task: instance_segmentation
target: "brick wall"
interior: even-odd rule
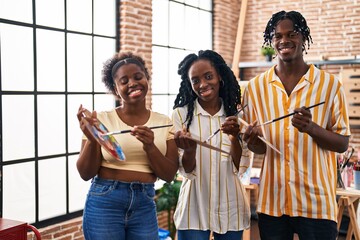
[[[120,0],[120,52],[131,51],[139,55],[144,59],[149,70],[151,76],[152,62],[152,30],[151,26],[152,20],[152,0]],[[147,103],[147,107],[151,107],[151,79],[150,81],[149,90],[146,101]]]
[[[349,0],[342,0],[338,1],[328,0],[317,1],[309,0],[302,0],[294,2],[280,0],[268,1],[248,0],[242,46],[240,57],[240,62],[255,61],[263,61],[264,57],[259,53],[263,42],[263,32],[268,21],[273,13],[283,10],[287,11],[294,10],[301,12],[306,19],[314,42],[311,46],[305,58],[309,60],[322,60],[323,58],[346,57],[350,58],[360,54],[360,5],[357,1]],[[233,54],[233,50],[235,46],[236,32],[236,28],[241,5],[241,1],[237,0],[230,1],[214,0],[214,50],[218,51],[230,65],[232,62]],[[246,80],[265,70],[267,68],[246,69],[244,79]],[[331,66],[332,73],[338,73],[342,66]]]
[[[78,217],[71,220],[59,223],[59,224],[52,225],[45,228],[38,229],[41,235],[42,240],[50,240],[54,239],[61,240],[85,240],[82,231],[82,217]],[[158,213],[158,219],[159,227],[164,229],[168,229],[167,222],[167,211],[162,212]],[[27,236],[27,240],[37,240],[33,232],[29,232]]]
[[[310,0],[304,0],[293,3],[282,0],[249,0],[247,10],[240,61],[263,61],[263,56],[260,55],[260,48],[263,42],[263,31],[271,14],[281,10],[296,10],[302,13],[308,22],[314,43],[311,47],[306,58],[313,60],[325,57],[351,56],[360,55],[360,4],[352,0],[341,0],[337,1],[329,0],[316,1]],[[120,0],[120,51],[133,51],[141,55],[145,60],[150,72],[152,68],[151,64],[152,34],[151,30],[152,10],[151,0]],[[221,54],[228,64],[232,64],[233,53],[235,46],[238,20],[241,4],[241,0],[213,0],[214,10],[214,19],[213,49]],[[73,240],[83,239],[81,229],[81,218],[77,218],[70,221],[39,229],[44,240],[49,239]],[[351,144],[360,149],[360,129],[352,129]],[[257,68],[244,71],[246,78],[250,78],[266,69]],[[167,228],[166,214],[159,213],[159,224],[161,228]],[[327,69],[336,75],[343,66],[328,66]],[[146,104],[151,105],[150,89]],[[34,239],[33,234],[29,233],[28,239]],[[260,161],[254,164],[261,165]]]

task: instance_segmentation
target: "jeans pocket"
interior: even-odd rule
[[[155,194],[155,189],[153,188],[145,188],[144,191],[143,190],[145,196],[150,200],[154,200]]]
[[[91,185],[89,192],[89,195],[93,195],[100,196],[108,194],[112,192],[114,188],[113,189],[113,185],[105,185],[100,183],[94,182]]]

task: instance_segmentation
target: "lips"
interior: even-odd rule
[[[201,89],[199,92],[200,95],[203,96],[207,96],[211,94],[213,89],[211,88],[207,88],[205,89]]]
[[[132,97],[136,97],[140,95],[141,95],[142,91],[141,89],[133,89],[128,92],[128,96]]]
[[[280,53],[287,53],[293,50],[294,48],[295,47],[287,46],[281,46],[283,47],[279,47],[278,50]]]

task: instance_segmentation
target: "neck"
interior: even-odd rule
[[[211,101],[203,101],[199,99],[199,103],[203,109],[207,112],[212,115],[214,115],[220,110],[222,102],[221,102],[220,98],[218,98]]]
[[[129,115],[140,115],[149,111],[146,107],[145,104],[145,102],[141,103],[143,104],[132,104],[122,103],[124,104],[120,106],[119,109],[122,113]]]
[[[279,62],[275,69],[278,76],[280,75],[285,76],[290,76],[297,75],[302,76],[308,71],[309,67],[304,61],[304,60],[300,61],[293,61],[289,62],[279,61]]]

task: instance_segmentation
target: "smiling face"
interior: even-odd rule
[[[132,63],[128,63],[120,67],[116,72],[114,76],[115,88],[116,91],[122,99],[124,103],[133,103],[141,101],[145,101],[145,99],[148,89],[148,80],[144,72],[141,67],[136,64]]]
[[[303,48],[304,42],[303,35],[299,32],[295,32],[293,22],[289,19],[285,19],[279,21],[274,31],[272,38],[272,43],[277,53],[279,60],[286,62],[290,62],[304,58],[303,57]]]
[[[200,59],[200,60],[195,61],[189,70],[188,75],[193,90],[199,98],[199,102],[205,102],[218,101],[219,99],[220,79],[218,74],[215,68],[214,68],[209,60]]]

